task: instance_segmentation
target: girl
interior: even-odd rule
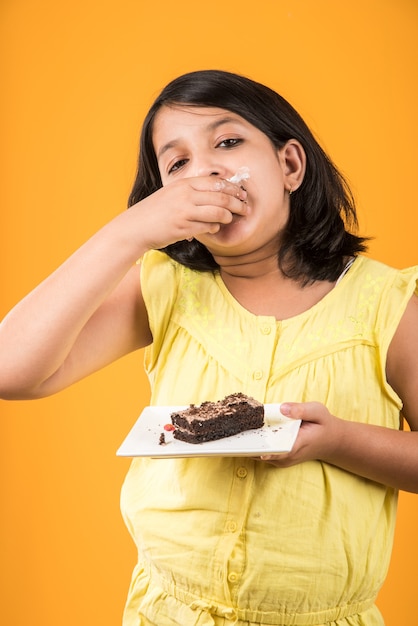
[[[287,399],[281,412],[304,421],[293,450],[285,455],[256,458],[134,459],[122,490],[122,512],[139,552],[124,616],[124,626],[294,625],[381,626],[384,622],[373,602],[384,580],[390,558],[398,489],[418,492],[418,267],[398,271],[363,256],[367,241],[355,234],[356,212],[347,184],[295,110],[273,90],[244,77],[220,71],[202,71],[184,75],[166,86],[151,108],[143,126],[138,173],[130,199],[130,209],[114,218],[9,313],[0,326],[0,397],[12,399],[35,398],[53,394],[133,350],[145,347],[145,366],[152,386],[152,405],[200,404],[240,390],[267,404]],[[411,430],[401,431],[401,411]]]

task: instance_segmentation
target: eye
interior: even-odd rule
[[[217,143],[217,147],[227,148],[231,148],[235,147],[239,145],[243,142],[243,140],[239,138],[231,137],[232,138],[227,138],[222,140],[218,145]]]
[[[182,167],[187,163],[187,159],[180,159],[176,161],[175,162],[168,170],[168,174],[170,174],[176,171]]]

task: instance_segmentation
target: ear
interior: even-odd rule
[[[279,151],[279,156],[282,164],[285,186],[288,191],[293,192],[300,186],[303,180],[306,168],[306,154],[300,142],[295,139],[289,139],[286,143]]]

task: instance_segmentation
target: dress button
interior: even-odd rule
[[[238,577],[237,573],[233,572],[231,572],[228,576],[228,581],[232,583],[237,582],[238,578]]]
[[[253,378],[256,380],[260,380],[263,376],[263,371],[261,370],[255,370],[253,373]]]
[[[237,476],[240,478],[244,478],[246,477],[248,473],[246,468],[244,467],[239,467],[237,470]]]
[[[271,326],[267,324],[263,324],[260,329],[262,334],[267,335],[269,335],[271,332]]]
[[[227,530],[227,531],[231,532],[235,532],[237,529],[237,523],[233,521],[228,521],[226,526]]]

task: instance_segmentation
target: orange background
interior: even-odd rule
[[[195,69],[218,68],[244,73],[277,89],[296,106],[353,185],[358,202],[362,233],[375,236],[370,254],[397,267],[418,264],[415,224],[418,196],[416,159],[417,127],[418,3],[414,0],[288,0],[191,2],[124,0],[1,0],[0,41],[2,64],[1,128],[0,309],[1,316],[100,226],[125,207],[135,170],[139,129],[148,106],[163,85],[178,74]],[[136,553],[118,511],[119,490],[129,462],[114,453],[149,397],[140,354],[129,357],[52,398],[31,402],[0,402],[1,422],[1,538],[0,623],[10,626],[116,625],[120,619]],[[418,498],[402,492],[394,553],[389,577],[378,601],[389,626],[417,625],[415,570],[418,559]],[[362,515],[353,501],[353,515]]]

